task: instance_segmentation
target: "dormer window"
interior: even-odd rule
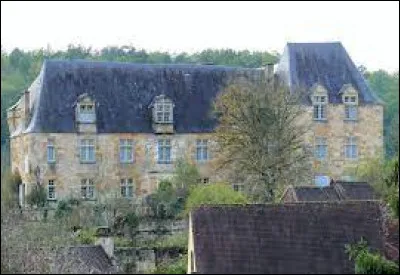
[[[356,90],[350,85],[344,85],[341,90],[342,95],[342,99],[345,106],[345,120],[348,120],[353,121],[357,120],[358,114],[358,94]]]
[[[157,123],[173,123],[173,105],[172,101],[168,98],[162,95],[162,96],[157,97],[154,104],[154,122]]]
[[[77,105],[77,121],[83,123],[94,123],[96,119],[95,107],[95,103],[94,102],[91,98],[86,95],[83,95],[79,100],[79,101]]]
[[[312,88],[312,94],[313,112],[313,116],[314,120],[322,121],[327,120],[327,113],[328,95],[326,89],[322,86],[318,84]]]

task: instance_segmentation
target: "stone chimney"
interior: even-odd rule
[[[24,114],[25,126],[27,127],[29,122],[30,114],[30,94],[29,90],[25,90],[24,95]]]
[[[95,244],[97,245],[101,245],[103,249],[110,259],[114,262],[114,240],[113,240],[111,235],[111,231],[109,227],[105,226],[106,227],[98,227],[96,233],[96,235],[97,239]]]
[[[274,64],[272,63],[268,63],[267,65],[266,63],[265,71],[265,75],[268,81],[271,81],[273,79],[274,75]]]

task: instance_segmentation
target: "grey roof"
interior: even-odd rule
[[[193,227],[195,260],[197,272],[201,274],[315,274],[354,274],[354,264],[345,252],[345,245],[358,242],[362,237],[366,239],[371,248],[384,251],[384,224],[381,207],[377,201],[348,201],[344,202],[316,202],[270,205],[220,206],[203,206],[192,212],[192,223]]]
[[[339,93],[344,84],[351,84],[359,93],[359,103],[363,104],[382,103],[370,88],[363,76],[359,71],[340,42],[332,42],[330,43],[288,43],[280,60],[278,67],[279,74],[286,80],[292,89],[301,88],[308,90],[315,84],[321,84],[328,90],[329,103],[342,103],[341,97]],[[311,103],[309,97],[306,102]]]
[[[99,245],[88,245],[84,246],[74,246],[60,249],[57,253],[56,258],[54,269],[55,273],[82,273],[87,274],[91,273],[102,274],[108,274],[115,273],[117,270],[115,266],[114,266],[102,247]]]
[[[151,111],[149,107],[153,99],[160,94],[164,94],[174,101],[174,123],[176,133],[199,132],[209,132],[213,131],[217,121],[210,109],[212,100],[233,77],[260,74],[261,70],[219,66],[191,65],[158,65],[76,60],[72,61],[47,60],[44,64],[40,75],[31,87],[31,96],[33,116],[26,132],[55,132],[60,133],[75,132],[75,112],[74,107],[79,96],[86,93],[97,102],[96,109],[97,129],[99,133],[113,133],[134,132],[149,133],[153,132],[151,122]]]
[[[373,189],[368,183],[362,182],[345,182],[337,181],[328,186],[321,187],[317,186],[289,186],[285,191],[281,199],[282,202],[291,202],[332,201],[355,200],[377,200],[379,199],[376,193]]]

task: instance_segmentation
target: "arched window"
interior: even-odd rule
[[[83,94],[78,98],[78,102],[76,107],[77,121],[83,123],[94,123],[96,120],[95,103],[87,94]]]

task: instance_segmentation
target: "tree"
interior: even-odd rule
[[[189,189],[197,184],[199,179],[200,179],[200,175],[198,170],[196,166],[190,163],[185,159],[181,158],[176,162],[174,174],[172,178],[172,182],[178,192],[178,196],[186,199]]]
[[[185,206],[185,213],[188,214],[192,210],[197,207],[203,205],[231,204],[243,204],[248,203],[248,200],[243,193],[237,192],[233,190],[229,184],[223,183],[214,183],[216,184],[204,185],[200,185],[196,187],[191,190]]]
[[[300,119],[305,115],[305,109],[301,104],[302,92],[291,93],[286,86],[278,81],[269,81],[264,77],[252,83],[245,80],[228,86],[224,92],[216,99],[215,109],[220,121],[216,131],[216,139],[218,146],[217,169],[227,170],[233,174],[233,180],[239,180],[247,182],[247,188],[251,195],[262,194],[261,201],[272,201],[276,196],[276,190],[281,186],[298,181],[302,182],[310,174],[311,164],[309,160],[310,153],[304,146],[304,136],[308,130],[309,125]]]

